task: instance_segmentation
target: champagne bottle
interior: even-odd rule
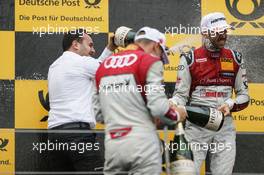
[[[185,106],[188,116],[187,115],[187,120],[197,125],[205,128],[211,130],[216,131],[220,130],[223,124],[224,120],[224,116],[222,112],[217,110],[217,109],[206,107],[189,106]]]
[[[183,126],[181,122],[179,122],[176,126],[176,128],[172,147],[171,152],[171,161],[170,166],[171,174],[174,175],[195,175],[195,168],[193,160],[193,154],[191,150],[190,146],[184,135],[184,131]],[[175,150],[174,148],[176,147],[177,149]]]
[[[122,27],[117,28],[115,32],[114,43],[118,46],[122,47],[126,47],[128,45],[132,43],[134,43],[134,39],[136,34],[137,33],[131,30],[133,29],[124,26],[120,26]]]

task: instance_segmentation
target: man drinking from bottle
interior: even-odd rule
[[[100,66],[96,74],[96,83],[98,91],[99,103],[95,105],[97,117],[103,115],[105,126],[105,155],[104,174],[108,175],[129,172],[129,174],[142,174],[160,175],[161,171],[161,153],[160,140],[156,132],[156,127],[154,121],[155,118],[159,118],[168,123],[174,124],[185,119],[186,113],[184,109],[179,107],[171,107],[163,89],[157,90],[162,86],[163,78],[163,63],[168,62],[168,57],[164,51],[165,45],[165,36],[156,29],[148,27],[142,27],[136,34],[135,39],[135,43],[138,48],[135,50],[127,50],[113,55],[107,58]],[[117,32],[114,37],[117,37]]]

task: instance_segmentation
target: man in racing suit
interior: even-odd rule
[[[191,144],[194,155],[194,159],[197,172],[200,172],[201,163],[205,160],[207,153],[207,149],[209,146],[210,161],[210,167],[213,175],[230,175],[232,172],[235,160],[236,148],[236,142],[235,144],[236,134],[234,125],[230,112],[240,111],[247,107],[249,102],[248,89],[245,66],[240,53],[236,51],[224,48],[227,36],[227,29],[231,27],[226,23],[225,16],[221,13],[211,13],[202,18],[201,24],[203,41],[203,46],[186,54],[182,54],[180,60],[180,64],[183,69],[178,71],[178,75],[174,94],[172,99],[169,99],[177,105],[206,106],[216,108],[224,113],[225,117],[224,123],[222,129],[217,132],[211,131],[200,127],[187,121],[185,130],[187,138]],[[232,93],[234,89],[236,98],[232,100]]]
[[[135,40],[138,50],[128,50],[112,55],[103,62],[97,71],[96,76],[96,83],[99,95],[99,99],[100,103],[95,106],[97,117],[100,116],[100,108],[104,118],[105,128],[105,159],[104,174],[115,174],[119,172],[128,172],[132,174],[148,174],[159,175],[161,172],[161,150],[159,138],[157,134],[154,122],[155,117],[159,117],[168,124],[172,124],[178,121],[182,121],[186,118],[186,113],[184,109],[179,107],[170,107],[169,101],[166,96],[162,85],[163,79],[163,66],[162,62],[169,62],[165,50],[165,36],[157,30],[149,27],[143,27],[136,34]]]

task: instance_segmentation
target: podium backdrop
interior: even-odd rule
[[[218,11],[225,14],[229,23],[235,27],[236,31],[231,31],[228,39],[227,46],[242,53],[246,64],[251,100],[249,106],[246,110],[233,114],[237,130],[237,156],[234,173],[264,173],[264,151],[263,147],[264,141],[264,64],[264,0],[151,0],[19,0],[0,0],[0,118],[0,174],[4,172],[38,172],[49,171],[47,154],[37,152],[32,149],[32,143],[45,140],[46,133],[40,129],[46,129],[48,113],[46,104],[47,90],[47,74],[49,66],[54,60],[62,54],[62,31],[66,29],[83,28],[92,33],[98,57],[106,44],[109,33],[114,32],[116,28],[123,25],[137,30],[143,26],[155,27],[166,34],[167,42],[169,47],[178,44],[182,51],[201,46],[201,38],[199,32],[199,24],[202,16],[208,13]],[[173,92],[179,60],[179,51],[170,56],[170,65],[165,66],[165,82],[167,95],[171,96]],[[104,128],[98,125],[97,130]],[[209,172],[209,166],[205,167]]]

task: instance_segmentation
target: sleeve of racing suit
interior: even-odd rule
[[[106,47],[102,53],[97,60],[98,60],[99,63],[102,63],[106,58],[110,56],[113,52],[111,51]]]
[[[169,108],[169,102],[166,96],[164,86],[162,85],[163,81],[163,65],[161,61],[156,61],[158,62],[153,63],[149,69],[147,73],[145,90],[146,92],[146,94],[147,106],[150,111],[151,115],[159,117],[159,116],[163,116],[168,112]]]
[[[184,55],[182,55],[180,59],[180,62],[178,67],[177,76],[177,80],[175,86],[175,90],[173,94],[173,97],[169,100],[172,102],[177,105],[186,105],[189,99],[189,95],[191,84],[191,77],[189,69],[189,66],[186,60],[186,56]]]
[[[148,109],[150,110],[151,116],[160,118],[166,125],[172,125],[180,119],[179,113],[173,108],[170,107],[169,102],[165,93],[165,90],[163,84],[163,65],[161,61],[159,61],[152,64],[148,71],[146,79],[146,83],[145,88],[147,104]]]
[[[241,59],[241,63],[239,65],[239,69],[236,76],[234,90],[236,97],[235,99],[231,99],[231,98],[225,101],[225,103],[227,103],[232,112],[240,111],[244,109],[248,106],[249,102],[248,88],[248,84],[246,75],[246,71],[244,61],[245,60]],[[241,55],[240,56],[241,58]]]

